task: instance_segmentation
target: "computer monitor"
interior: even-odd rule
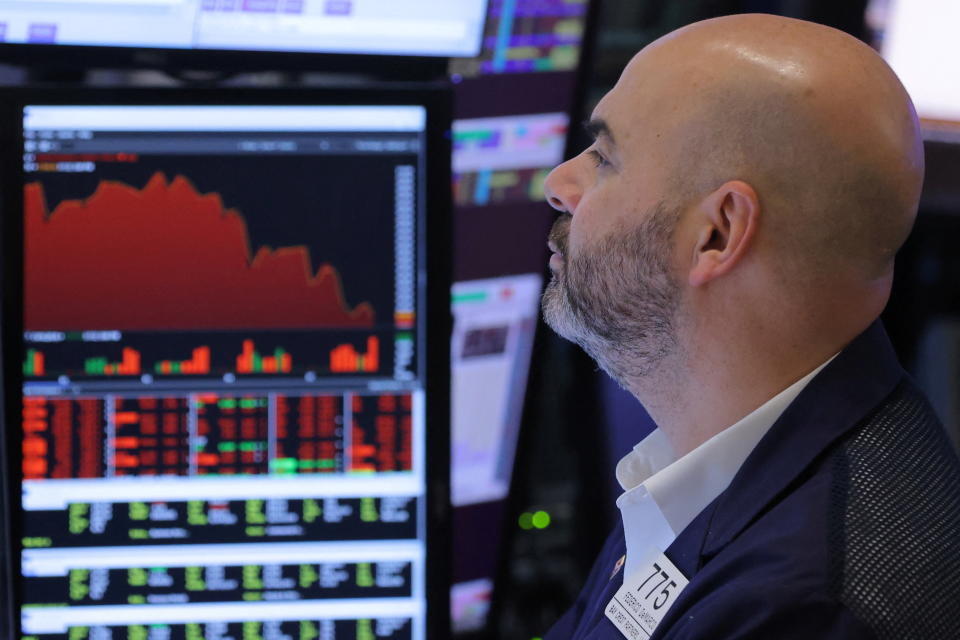
[[[455,86],[454,173],[456,206],[454,271],[456,280],[470,280],[525,273],[544,273],[547,258],[545,237],[554,217],[543,198],[543,181],[551,169],[563,161],[571,120],[578,120],[582,96],[578,95],[580,66],[594,10],[590,0],[491,0],[482,51],[476,58],[451,60],[450,71]],[[503,234],[509,232],[510,242],[502,242]]]
[[[302,54],[329,54],[432,57],[471,56],[480,51],[487,0],[406,0],[400,4],[394,0],[109,0],[75,0],[67,3],[32,0],[0,0],[0,43],[0,56],[46,55],[64,63],[89,64],[91,52],[102,62],[112,66],[138,60],[141,66],[161,66],[172,57],[199,64],[232,59],[219,54],[242,52],[272,53],[301,54],[266,58],[278,66],[311,64]]]
[[[494,525],[484,528],[460,527],[456,533],[470,553],[457,554],[458,575],[471,577],[457,583],[452,590],[452,616],[454,632],[475,630],[483,627],[489,610],[493,583],[491,567],[496,567],[500,554],[503,502],[509,494],[532,350],[538,318],[542,279],[538,273],[454,283],[452,296],[454,323],[451,351],[452,373],[452,421],[451,500],[454,507],[472,507],[488,515]]]
[[[960,5],[952,0],[872,0],[867,11],[868,22],[876,34],[880,51],[899,77],[911,95],[928,137],[945,137],[954,142],[960,141],[960,84],[956,80],[956,62],[960,56],[960,43],[956,40],[955,28],[960,20]]]
[[[543,182],[550,170],[562,161],[567,139],[569,116],[564,111],[555,113],[533,114],[457,120],[454,124],[454,151],[453,162],[455,203],[461,207],[521,203],[544,204]]]
[[[490,10],[483,36],[483,51],[476,58],[453,61],[451,71],[460,76],[469,78],[484,75],[521,74],[564,71],[576,71],[579,65],[587,15],[590,0],[491,0]]]
[[[536,320],[540,285],[532,280],[547,270],[546,238],[555,215],[544,200],[543,183],[550,170],[564,160],[570,122],[578,119],[581,97],[578,92],[584,49],[588,46],[595,5],[588,0],[490,0],[481,53],[473,59],[452,59],[449,70],[455,86],[453,153],[455,211],[454,274],[459,286],[495,287],[523,281],[522,293],[514,302],[511,335],[532,340],[534,327],[519,323],[520,317]],[[496,636],[488,613],[494,600],[515,517],[530,505],[516,504],[505,489],[514,485],[512,470],[513,452],[517,447],[525,397],[529,356],[517,353],[474,361],[499,367],[503,376],[511,367],[517,384],[508,388],[500,383],[503,378],[485,379],[474,388],[457,391],[459,371],[472,365],[469,360],[458,363],[456,343],[454,347],[453,450],[454,513],[452,618],[455,632],[487,631]],[[469,420],[461,419],[463,405],[508,406],[519,427],[507,428],[503,416],[488,411]],[[462,469],[473,467],[467,452],[478,443],[483,443],[485,471],[478,471],[474,492]],[[463,305],[455,300],[456,336],[473,313],[483,314],[484,305]],[[492,460],[502,461],[495,482],[489,482]],[[470,493],[485,500],[469,500]]]
[[[8,306],[4,338],[6,429],[17,451],[8,451],[19,637],[40,640],[164,639],[419,640],[446,637],[444,526],[447,477],[449,283],[445,224],[449,179],[448,106],[441,90],[416,86],[410,90],[238,91],[107,91],[21,92],[4,95],[6,178],[4,186],[5,292],[22,291],[22,325]]]
[[[455,283],[452,290],[454,326],[451,350],[452,374],[452,476],[451,501],[455,507],[505,499],[508,495],[535,330],[538,318],[542,279],[538,273]]]

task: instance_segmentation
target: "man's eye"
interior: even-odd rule
[[[596,167],[600,168],[609,165],[608,161],[604,158],[602,154],[595,150],[589,150],[588,154],[593,161]]]

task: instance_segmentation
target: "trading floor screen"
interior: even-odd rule
[[[487,0],[403,0],[402,4],[393,0],[0,0],[0,42],[39,45],[56,45],[217,50],[270,51],[441,56],[476,54],[480,49]]]
[[[413,640],[425,637],[425,411],[423,309],[424,109],[420,107],[186,106],[38,106],[24,111],[24,386],[22,457],[22,640]]]

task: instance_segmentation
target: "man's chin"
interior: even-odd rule
[[[563,313],[562,306],[562,292],[559,273],[554,272],[544,291],[541,300],[541,309],[544,321],[552,329],[556,330],[555,325],[559,317]]]
[[[565,339],[577,342],[574,327],[575,322],[570,309],[566,301],[566,294],[561,274],[554,272],[553,276],[547,285],[541,301],[541,306],[544,322],[556,333]]]

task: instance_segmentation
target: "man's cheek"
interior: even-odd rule
[[[592,221],[587,214],[582,219],[575,216],[571,225],[567,242],[567,250],[565,258],[569,259],[574,256],[579,255],[590,243],[591,237],[595,232]]]

